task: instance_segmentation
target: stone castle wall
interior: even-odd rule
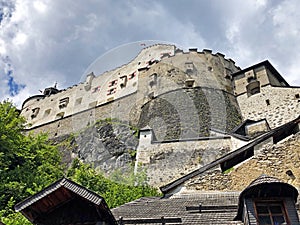
[[[276,177],[296,187],[300,187],[300,133],[299,133],[286,139],[281,142],[274,145],[267,145],[258,150],[252,158],[242,163],[228,173],[221,173],[220,169],[211,170],[195,179],[189,181],[186,185],[189,189],[206,190],[233,190],[240,191],[244,189],[248,186],[250,182],[262,174],[265,174]]]
[[[43,125],[38,126],[28,130],[28,131],[32,131],[38,133],[42,132],[44,133],[48,133],[50,137],[55,137],[64,135],[72,133],[76,133],[95,123],[98,120],[103,120],[109,118],[114,118],[127,123],[130,121],[130,117],[135,117],[132,114],[134,110],[136,100],[136,96],[134,93],[125,97],[97,107],[86,110],[48,123]]]
[[[88,74],[86,81],[61,92],[48,96],[33,96],[24,103],[21,114],[28,119],[28,123],[32,125],[29,130],[36,132],[48,132],[50,137],[57,137],[85,130],[99,120],[110,118],[140,129],[153,129],[150,133],[140,135],[139,144],[122,147],[124,151],[122,157],[117,156],[103,145],[108,136],[99,137],[100,133],[94,132],[91,138],[78,152],[74,152],[86,162],[92,163],[107,172],[124,162],[133,162],[129,159],[130,151],[137,151],[136,164],[136,171],[141,166],[146,169],[150,184],[156,186],[163,185],[222,156],[246,143],[228,136],[224,136],[244,120],[249,119],[258,120],[266,118],[272,129],[293,119],[299,115],[300,88],[274,87],[267,84],[274,82],[267,79],[269,75],[263,66],[256,71],[257,77],[266,81],[266,86],[261,87],[258,93],[254,93],[250,96],[246,93],[249,80],[236,77],[233,82],[231,74],[240,70],[231,59],[225,59],[221,53],[213,54],[208,49],[198,53],[194,48],[186,53],[168,45],[157,45],[143,50],[132,62],[96,77]],[[234,186],[229,175],[223,174],[218,169],[202,176],[202,180],[190,185],[207,190],[215,189],[204,185],[210,184],[223,190],[238,188]],[[109,142],[108,146],[116,146],[114,139]],[[80,134],[85,141],[89,134]],[[233,94],[238,90],[242,92],[237,97]],[[120,136],[125,136],[123,130]],[[235,86],[240,82],[242,86]],[[116,140],[123,138],[116,136]],[[99,152],[105,152],[102,156]]]
[[[34,96],[26,100],[23,105],[21,112],[21,115],[25,117],[30,125],[33,127],[54,121],[57,119],[67,117],[86,110],[91,109],[97,106],[103,105],[114,100],[124,97],[137,91],[138,87],[138,83],[139,69],[148,67],[151,60],[160,60],[161,54],[166,53],[170,55],[174,54],[175,45],[155,45],[150,48],[146,48],[133,60],[127,64],[110,71],[104,73],[99,76],[95,76],[92,74],[87,75],[86,80],[83,82],[64,90],[62,90],[55,94]]]
[[[40,95],[32,97],[25,101],[22,108],[21,115],[27,119],[29,130],[36,132],[47,132],[52,137],[66,134],[78,131],[91,124],[99,119],[114,118],[125,121],[134,126],[142,127],[146,123],[141,122],[140,115],[142,111],[142,106],[154,97],[170,91],[186,88],[186,80],[193,80],[192,87],[207,87],[232,92],[230,85],[229,73],[240,70],[235,65],[234,61],[225,59],[223,55],[219,53],[215,54],[208,50],[202,52],[192,49],[188,52],[184,52],[171,45],[155,45],[144,49],[134,60],[129,63],[96,77],[92,75],[88,75],[85,82],[79,84],[49,96]],[[211,109],[211,114],[214,114],[214,108],[220,108],[218,105],[220,101],[216,101],[207,94],[206,98],[209,103]],[[197,98],[196,102],[196,107],[204,103],[198,101],[199,99],[205,101],[204,98]],[[200,129],[206,130],[211,125],[203,124]],[[223,110],[228,106],[224,106],[223,102],[233,97],[225,97],[222,103]],[[189,118],[183,119],[182,112],[180,121],[189,120]],[[195,103],[188,100],[191,106]],[[185,93],[182,97],[189,97]],[[174,105],[174,98],[170,100]],[[186,131],[180,132],[180,136]],[[183,110],[188,111],[182,108],[179,111]]]
[[[194,140],[176,142],[162,143],[153,143],[147,146],[141,144],[138,146],[137,159],[136,164],[146,169],[148,178],[149,178],[148,183],[153,186],[158,187],[170,182],[178,178],[211,162],[229,152],[231,148],[231,143],[230,138],[220,138],[216,139]]]
[[[266,118],[271,128],[274,128],[284,124],[298,117],[300,113],[300,88],[294,87],[274,87],[269,85],[261,88],[260,93],[258,93],[249,97],[245,94],[238,96],[237,99],[243,118],[258,120]]]
[[[204,88],[197,87],[193,88],[187,88],[171,91],[156,97],[148,102],[143,106],[138,127],[142,128],[149,125],[153,130],[157,141],[185,139],[190,138],[205,137],[210,136],[211,129],[227,132],[231,131],[235,127],[240,124],[242,120],[240,114],[238,105],[234,96],[224,91],[210,88]]]

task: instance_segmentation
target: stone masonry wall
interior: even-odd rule
[[[262,88],[260,93],[247,97],[247,93],[237,97],[237,100],[239,104],[243,118],[244,120],[249,119],[258,120],[266,118],[271,128],[275,128],[296,118],[300,115],[300,88],[293,88],[277,87],[267,86]]]
[[[162,143],[156,143],[144,148],[138,147],[137,160],[137,164],[146,169],[148,178],[149,178],[148,183],[153,186],[159,187],[179,178],[185,174],[207,164],[229,152],[231,148],[230,138],[225,139],[219,138],[221,139],[209,140],[202,140]]]
[[[230,131],[241,122],[241,118],[236,100],[233,96],[223,91],[209,88],[203,88],[198,87],[194,88],[188,88],[176,90],[159,96],[156,98],[151,100],[143,106],[139,124],[138,127],[142,128],[148,125],[152,128],[158,141],[203,137],[210,136],[210,129],[214,128],[223,131]]]
[[[194,179],[189,181],[185,184],[188,189],[205,190],[222,190],[226,191],[233,190],[240,191],[249,185],[249,183],[262,174],[265,174],[276,177],[296,187],[300,187],[300,133],[296,134],[274,145],[268,145],[262,148],[250,159],[241,164],[230,172],[226,174],[222,173],[218,168],[207,172]],[[290,170],[293,175],[288,175]]]

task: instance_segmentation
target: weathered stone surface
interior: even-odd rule
[[[206,137],[210,135],[210,129],[216,129],[228,132],[238,125],[242,120],[236,100],[232,95],[222,90],[207,88],[189,88],[171,91],[147,102],[143,107],[138,127],[142,128],[149,125],[153,130],[157,141],[203,137]]]
[[[135,133],[136,131],[126,124],[116,120],[100,121],[80,133],[75,137],[70,136],[64,141],[71,144],[67,150],[66,146],[61,146],[64,153],[64,161],[70,162],[72,158],[77,156],[86,163],[90,163],[95,167],[100,169],[107,174],[112,172],[116,169],[128,169],[132,164],[135,159],[135,152],[137,147],[138,141],[137,135]],[[57,139],[56,141],[61,143],[63,141]]]
[[[300,133],[297,134],[287,139],[282,142],[272,146],[267,146],[260,151],[260,153],[240,165],[227,174],[225,174],[220,171],[210,171],[194,179],[187,182],[186,186],[191,189],[204,190],[222,190],[226,191],[231,190],[241,191],[253,180],[262,174],[265,174],[276,177],[296,187],[300,187],[300,170],[299,166],[300,156]],[[288,171],[293,172],[289,176]]]

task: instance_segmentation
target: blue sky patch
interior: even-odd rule
[[[8,76],[8,80],[9,92],[10,96],[14,96],[18,94],[21,90],[25,88],[26,85],[22,84],[20,84],[16,83],[12,75],[14,73],[10,70],[7,75]]]

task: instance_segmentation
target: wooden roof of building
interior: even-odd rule
[[[170,198],[161,198],[157,197],[147,198],[143,198],[123,205],[112,210],[113,214],[118,221],[120,225],[127,224],[147,225],[152,224],[195,225],[219,225],[242,224],[242,221],[233,221],[237,213],[239,192],[221,192],[195,193],[193,194],[185,194]]]
[[[76,183],[66,178],[62,178],[34,195],[15,205],[15,210],[22,213],[27,219],[33,223],[36,223],[36,221],[46,221],[50,214],[54,217],[64,217],[68,214],[73,215],[71,211],[75,209],[70,202],[73,201],[79,204],[88,206],[90,211],[94,211],[86,217],[97,219],[102,219],[106,220],[110,222],[109,224],[116,224],[116,222],[104,199],[100,196],[95,193]],[[82,220],[76,215],[73,217],[77,220]],[[38,224],[47,224],[47,222],[43,223]],[[65,210],[70,212],[62,212]],[[68,218],[67,220],[69,221],[72,219]]]

